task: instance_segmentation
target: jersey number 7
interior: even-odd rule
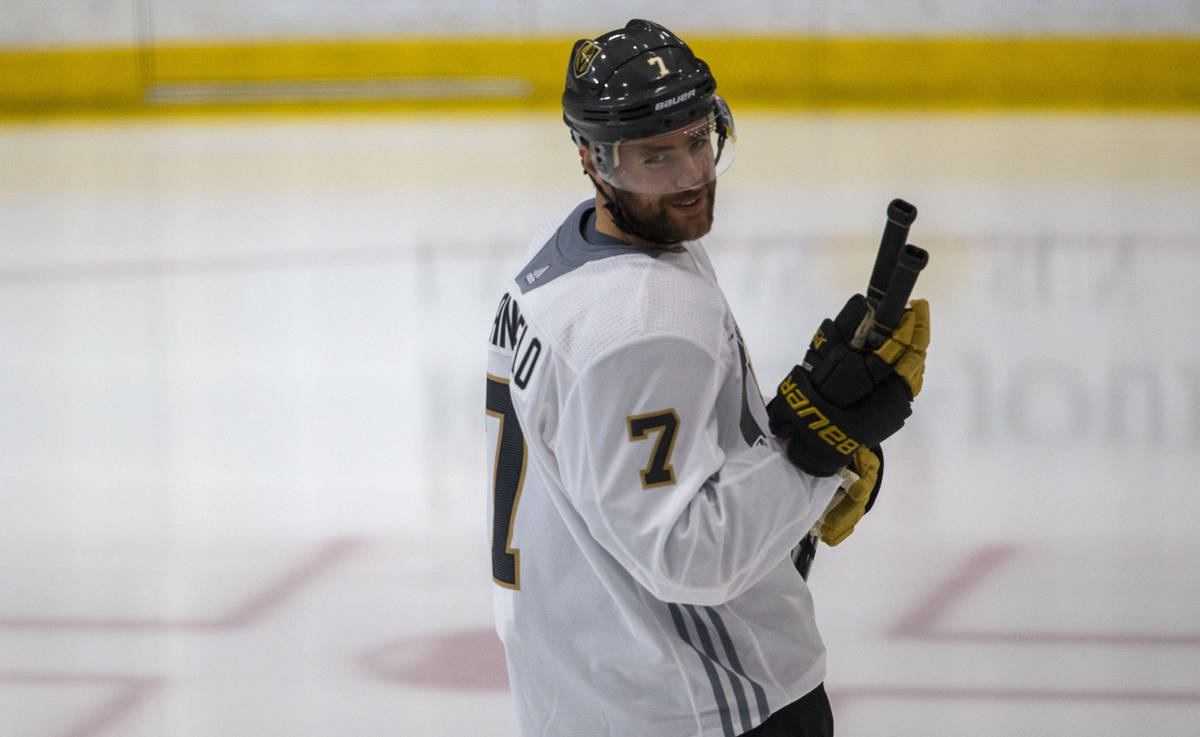
[[[674,409],[627,417],[627,421],[630,441],[637,441],[647,438],[650,432],[656,432],[657,436],[651,455],[649,464],[640,472],[642,486],[647,489],[675,483],[674,469],[670,462],[680,418]]]
[[[485,405],[487,415],[499,419],[499,426],[493,477],[493,515],[492,560],[493,580],[501,586],[516,590],[520,588],[520,551],[511,547],[515,514],[520,498],[525,476],[527,453],[522,430],[513,409],[508,380],[488,374]]]

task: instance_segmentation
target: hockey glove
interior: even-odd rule
[[[857,523],[873,505],[881,485],[883,474],[882,451],[878,448],[871,449],[861,446],[854,453],[851,465],[841,472],[845,480],[829,504],[814,530],[827,545],[836,546],[853,532]]]
[[[825,319],[818,330],[805,357],[804,367],[810,370],[812,380],[824,396],[839,407],[848,407],[870,393],[887,378],[897,374],[903,379],[913,397],[918,395],[922,387],[926,352],[930,338],[928,301],[921,299],[913,300],[889,338],[874,351],[861,350],[865,333],[871,326],[873,316],[863,295],[854,295],[834,320]]]
[[[834,320],[825,319],[813,339],[802,366],[796,366],[780,384],[778,393],[768,406],[771,430],[776,436],[789,438],[787,449],[789,459],[802,470],[817,476],[830,476],[849,464],[855,451],[862,445],[875,446],[901,428],[911,412],[911,400],[921,389],[926,351],[929,340],[929,312],[926,300],[914,300],[890,339],[873,353],[853,347],[854,335],[870,324],[870,311],[864,296],[854,295]]]
[[[892,366],[896,374],[904,380],[914,398],[919,394],[923,385],[923,376],[925,368],[926,353],[930,340],[930,311],[928,302],[923,299],[916,299],[911,301],[901,320],[889,338],[873,353]]]

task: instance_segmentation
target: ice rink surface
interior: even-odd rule
[[[5,124],[0,129],[0,644],[0,733],[5,737],[516,736],[499,647],[492,631],[484,475],[484,352],[496,302],[536,227],[591,194],[556,114],[487,117],[226,117]],[[910,239],[932,253],[917,290],[933,302],[933,337],[925,389],[906,430],[887,444],[887,479],[879,504],[848,541],[818,554],[811,580],[829,653],[828,684],[841,735],[871,737],[1047,736],[1170,737],[1200,734],[1200,344],[1194,318],[1200,267],[1200,117],[1156,115],[739,115],[738,161],[719,183],[716,226],[706,241],[765,388],[796,363],[817,322],[864,285],[890,198],[903,196],[921,209]]]

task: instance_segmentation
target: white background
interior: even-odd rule
[[[199,3],[188,0],[73,0],[49,4],[41,0],[0,0],[0,45],[17,46],[86,43],[130,44],[173,40],[251,37],[490,33],[570,33],[591,37],[645,15],[677,31],[713,31],[905,34],[1029,34],[1046,33],[1114,34],[1200,33],[1200,5],[1192,0],[1016,0],[1001,3],[984,0],[831,0],[799,2],[788,0],[747,0],[739,3],[662,0],[649,9],[645,3],[622,0],[604,3],[551,0],[346,0],[342,2],[259,0],[248,1],[220,0]]]

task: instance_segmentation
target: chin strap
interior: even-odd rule
[[[607,193],[585,168],[583,172],[590,179],[601,196],[605,201],[605,208],[609,213],[614,225],[624,233],[634,238],[642,243],[665,248],[665,246],[639,233],[637,227],[633,225],[625,215],[623,206],[620,201],[620,190],[614,187],[612,197]]]
[[[625,233],[634,237],[639,237],[634,230],[633,226],[629,222],[624,215],[623,209],[618,199],[611,197],[594,177],[586,169],[582,172],[591,180],[597,191],[605,201],[605,208],[609,213],[614,224],[618,229]],[[617,195],[617,191],[614,187],[614,195]]]

